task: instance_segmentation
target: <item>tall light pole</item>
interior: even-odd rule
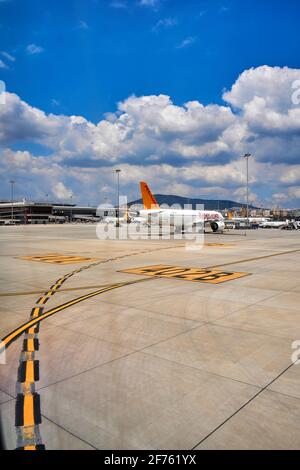
[[[119,178],[121,170],[122,169],[116,169],[117,179],[117,221],[116,226],[119,227],[120,225],[120,216],[119,211],[120,207],[119,194]]]
[[[70,201],[71,205],[70,210],[70,221],[71,223],[73,218],[72,205],[72,201],[73,195],[71,192],[70,197]]]
[[[14,201],[14,187],[15,181],[13,180],[10,181],[11,187],[11,213],[12,223],[14,220],[14,205],[13,207]]]
[[[246,218],[247,216],[247,228],[249,228],[249,159],[252,155],[250,153],[246,153],[244,156],[244,157],[246,160],[246,171],[247,187],[246,191],[247,207]]]

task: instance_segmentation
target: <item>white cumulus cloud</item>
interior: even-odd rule
[[[256,157],[250,162],[250,181],[254,199],[255,191],[270,198],[275,194],[287,194],[290,200],[297,201],[299,192],[295,189],[300,181],[300,107],[293,104],[291,98],[293,81],[300,80],[300,70],[284,68],[263,66],[245,71],[223,96],[224,105],[212,104],[204,105],[196,100],[179,105],[174,103],[169,95],[131,96],[118,103],[116,111],[108,114],[99,123],[94,123],[81,116],[72,116],[49,114],[32,106],[13,93],[6,93],[6,104],[0,107],[0,142],[1,162],[0,171],[11,175],[14,169],[26,180],[37,178],[35,187],[52,186],[54,180],[62,184],[55,194],[62,198],[73,187],[86,199],[100,194],[96,187],[114,185],[113,168],[117,165],[123,167],[122,178],[124,186],[129,193],[140,178],[149,180],[161,192],[166,188],[174,187],[195,196],[200,193],[213,194],[222,190],[224,195],[242,197],[242,187],[245,183],[245,163],[242,155],[248,151]],[[25,146],[35,142],[45,148],[45,156],[36,156],[23,150]],[[22,150],[16,151],[9,149],[22,143]]]
[[[56,182],[58,183],[54,183],[51,188],[52,192],[52,193],[57,199],[62,200],[67,200],[72,195],[72,191],[65,186],[64,183],[60,182]]]

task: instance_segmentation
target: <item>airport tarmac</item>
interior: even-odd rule
[[[1,252],[0,297],[0,336],[7,339],[6,364],[0,365],[0,412],[5,445],[9,449],[42,444],[51,449],[300,449],[300,365],[293,364],[293,343],[300,339],[300,233],[296,231],[266,230],[220,234],[207,234],[202,250],[187,250],[183,240],[97,240],[94,225],[77,225],[0,227]],[[139,267],[141,274],[124,272]],[[240,277],[229,277],[238,272]]]

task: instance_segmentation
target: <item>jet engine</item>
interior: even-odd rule
[[[225,227],[225,223],[222,221],[214,221],[212,222],[211,223],[211,228],[213,231],[214,232],[223,231]]]

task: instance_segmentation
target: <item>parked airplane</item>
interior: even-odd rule
[[[76,214],[72,216],[72,219],[75,221],[94,222],[98,222],[100,219],[100,217],[87,215]]]
[[[290,220],[285,220],[287,221],[267,221],[260,224],[260,227],[265,228],[283,228],[288,226],[290,222],[288,221]]]
[[[148,225],[160,225],[169,224],[174,228],[176,232],[181,231],[187,228],[196,227],[202,229],[209,224],[213,232],[223,231],[225,227],[224,219],[221,213],[216,211],[199,210],[163,208],[160,207],[146,182],[140,182],[140,186],[144,209],[140,210],[138,216],[146,221]]]
[[[245,222],[245,223],[249,220],[249,223],[254,224],[260,224],[268,222],[271,219],[264,217],[249,217],[249,219],[247,219],[247,217],[232,217],[227,219],[230,220],[234,222]]]

